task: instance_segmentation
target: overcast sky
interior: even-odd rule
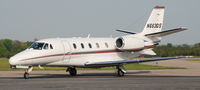
[[[185,27],[189,28],[189,30],[165,37],[162,39],[162,44],[170,43],[175,44],[192,44],[200,42],[200,32],[199,28],[200,14],[200,0],[0,0],[0,39],[4,39],[6,38],[15,40],[26,41],[33,41],[34,38],[42,39],[46,38],[67,37],[87,37],[88,34],[91,34],[91,37],[102,37],[119,36],[124,34],[114,31],[117,29],[122,29],[134,32],[141,32],[146,22],[153,7],[157,5],[164,5],[166,8],[164,26],[164,30],[172,29],[179,27]]]

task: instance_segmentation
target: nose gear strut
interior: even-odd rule
[[[29,73],[33,70],[33,66],[29,66],[27,70],[25,71],[24,75],[24,79],[29,79]]]

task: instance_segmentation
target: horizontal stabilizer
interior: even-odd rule
[[[178,28],[174,29],[165,31],[158,32],[149,34],[144,35],[151,38],[154,37],[161,37],[172,34],[178,32],[183,31],[188,29],[186,28]]]
[[[130,34],[136,34],[136,33],[128,31],[120,30],[116,30],[116,31],[125,33]]]

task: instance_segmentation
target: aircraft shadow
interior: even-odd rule
[[[117,77],[115,72],[105,72],[107,73],[103,72],[101,73],[80,73],[76,75],[78,76],[70,76],[68,73],[64,75],[65,74],[50,74],[44,75],[44,74],[41,76],[34,76],[30,78],[104,78]],[[134,76],[132,75],[128,75],[131,74],[135,74],[146,73],[150,73],[150,71],[140,71],[136,72],[128,72],[124,75],[127,76]]]

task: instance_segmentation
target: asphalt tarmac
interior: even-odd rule
[[[57,74],[52,72],[53,71],[47,71],[41,74],[39,73],[41,72],[32,73],[31,78],[26,80],[22,78],[23,72],[21,71],[15,71],[9,72],[8,70],[7,72],[12,75],[5,76],[1,76],[0,79],[0,90],[200,90],[200,76],[180,76],[150,75],[139,75],[136,73],[128,73],[123,77],[117,77],[116,78],[115,73],[111,72],[97,73],[92,72],[90,73],[79,73],[78,76],[73,77],[63,73],[59,72],[59,70]],[[147,71],[146,71],[142,71],[139,73],[151,73]],[[5,72],[0,72],[1,73],[7,73]]]

